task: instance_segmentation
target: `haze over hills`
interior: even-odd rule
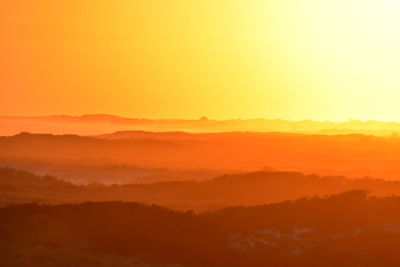
[[[200,133],[196,134],[141,132],[135,131],[108,135],[92,136],[37,134],[24,133],[8,137],[0,137],[0,165],[23,169],[37,173],[60,176],[71,182],[82,183],[100,182],[105,183],[120,183],[145,182],[145,175],[152,182],[170,180],[197,180],[210,179],[220,174],[263,170],[294,171],[308,174],[313,173],[323,175],[343,175],[348,177],[357,178],[366,176],[394,180],[399,179],[400,169],[400,138],[359,135],[313,135],[286,133]],[[77,170],[84,170],[80,174]]]
[[[397,266],[400,235],[399,204],[400,184],[400,139],[397,135],[383,136],[356,134],[339,135],[269,132],[214,132],[198,133],[178,131],[166,132],[135,130],[125,130],[112,133],[87,135],[34,134],[26,132],[11,136],[0,136],[0,262],[16,267],[45,262],[50,266],[141,266],[145,267],[264,266],[382,266]]]
[[[323,196],[355,190],[367,190],[373,195],[382,197],[400,194],[400,181],[389,181],[381,179],[366,178],[362,179],[350,179],[340,176],[328,176],[306,175],[294,172],[260,172],[218,176],[204,181],[179,181],[161,182],[149,184],[139,184],[107,185],[96,183],[85,185],[77,185],[64,181],[52,176],[40,176],[30,173],[8,168],[0,168],[0,206],[15,204],[31,203],[50,204],[80,203],[90,201],[119,201],[138,202],[150,204],[155,204],[178,210],[208,211],[233,206],[247,206],[258,205],[296,199],[308,196]]]
[[[123,0],[0,0],[0,267],[400,267],[400,119],[399,115],[400,83],[400,0],[326,0],[157,0],[145,1]]]
[[[307,120],[299,121],[293,121],[278,119],[247,119],[213,120],[205,117],[198,119],[151,119],[129,118],[116,116],[105,114],[75,116],[65,115],[43,116],[0,116],[0,135],[14,135],[26,131],[36,133],[69,134],[90,135],[105,134],[110,132],[130,130],[161,131],[209,132],[225,132],[240,131],[263,132],[281,132],[302,133],[325,134],[347,134],[356,133],[372,135],[390,135],[400,133],[400,123],[396,122],[364,121],[352,120],[344,122],[316,121]]]

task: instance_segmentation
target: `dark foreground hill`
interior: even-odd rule
[[[220,176],[208,181],[187,181],[165,182],[149,184],[105,185],[100,184],[76,185],[63,181],[51,176],[38,176],[27,172],[6,168],[0,168],[0,206],[22,203],[58,204],[69,203],[79,203],[89,201],[123,201],[162,205],[177,210],[186,210],[203,211],[217,209],[237,205],[257,205],[295,199],[306,196],[338,194],[345,191],[356,190],[368,190],[374,195],[381,196],[400,195],[400,182],[375,179],[348,179],[344,177],[331,177],[312,175],[290,172],[259,172]]]
[[[111,202],[97,203],[70,204],[55,206],[43,206],[35,204],[7,207],[0,209],[0,263],[4,266],[201,266],[235,266],[239,267],[260,266],[400,266],[400,197],[390,197],[384,198],[370,197],[363,191],[352,191],[324,198],[307,198],[262,206],[246,207],[236,207],[196,215],[192,213],[173,211],[157,206],[150,206],[134,203]]]

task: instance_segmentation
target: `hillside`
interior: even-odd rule
[[[397,180],[400,173],[400,137],[382,137],[362,135],[312,135],[281,133],[246,133],[242,132],[220,133],[187,134],[183,133],[126,132],[100,137],[92,137],[73,135],[32,134],[24,133],[9,137],[0,137],[0,166],[21,168],[25,165],[27,171],[37,171],[27,165],[40,164],[75,169],[83,166],[102,167],[125,166],[144,169],[165,169],[174,172],[190,171],[186,176],[182,174],[172,180],[192,180],[211,179],[215,174],[268,170],[291,171],[322,175],[341,175],[353,178],[368,177]],[[52,173],[50,168],[48,175],[67,174],[69,170]],[[95,180],[95,176],[103,176],[99,170],[93,174],[91,181],[100,182]],[[65,179],[73,182],[73,175],[65,175]],[[140,177],[132,169],[132,177]],[[159,175],[159,181],[165,181],[169,178],[164,179]],[[136,179],[127,180],[131,183]]]
[[[369,190],[372,194],[380,196],[400,195],[400,182],[374,179],[362,179],[354,180],[343,177],[327,177],[287,172],[261,172],[219,176],[211,180],[203,181],[181,181],[146,184],[107,185],[97,183],[86,185],[77,185],[62,181],[50,176],[37,176],[26,172],[3,168],[0,172],[0,185],[1,205],[17,203],[29,203],[33,202],[45,204],[78,203],[89,201],[121,201],[138,202],[161,205],[178,210],[186,210],[205,211],[237,205],[257,205],[295,199],[305,196],[323,195],[329,195],[351,190]]]
[[[154,266],[163,266],[168,263],[180,263],[174,266],[278,266],[398,266],[400,259],[398,252],[400,248],[400,197],[379,198],[368,196],[364,191],[353,191],[324,198],[306,198],[261,206],[232,208],[195,215],[191,213],[171,211],[157,206],[147,206],[135,203],[110,202],[96,203],[85,203],[77,205],[43,206],[35,204],[9,207],[0,209],[0,255],[2,262],[8,266],[40,266],[45,263],[61,266],[106,266],[112,261],[114,266],[139,266],[140,259],[153,262]],[[24,240],[23,244],[19,246],[19,240]]]

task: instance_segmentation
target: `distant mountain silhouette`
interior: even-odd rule
[[[284,132],[301,133],[324,134],[348,134],[357,133],[375,135],[390,135],[400,133],[400,123],[394,122],[364,121],[352,120],[344,122],[314,121],[309,120],[297,121],[293,121],[278,119],[246,119],[214,120],[203,117],[196,119],[158,119],[130,118],[117,116],[106,114],[90,114],[79,116],[62,115],[44,116],[0,116],[0,123],[2,127],[0,130],[0,135],[12,135],[23,131],[59,134],[74,134],[87,135],[104,134],[108,132],[130,130],[205,132],[221,132],[242,131],[265,132]]]
[[[193,133],[181,132],[178,131],[174,132],[158,132],[138,131],[119,131],[114,133],[101,135],[93,136],[98,138],[105,139],[120,139],[141,138],[164,138],[173,139],[192,138],[196,136],[197,135]]]

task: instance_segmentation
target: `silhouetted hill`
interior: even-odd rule
[[[150,206],[134,203],[111,202],[95,203],[85,203],[77,205],[44,206],[33,204],[0,208],[0,261],[7,266],[85,266],[153,266],[165,266],[170,262],[178,263],[182,266],[230,266],[245,267],[278,266],[398,266],[400,262],[400,197],[379,198],[370,196],[363,191],[352,191],[346,193],[320,198],[306,198],[267,205],[250,207],[235,207],[196,215],[189,212],[176,212],[157,206]]]
[[[55,178],[51,176],[38,176],[28,172],[22,171],[17,170],[9,168],[0,168],[0,186],[10,186],[41,187],[45,187],[47,188],[63,186],[72,186],[72,184]]]
[[[46,116],[0,116],[0,124],[2,127],[0,130],[0,135],[12,135],[23,131],[59,134],[74,134],[87,135],[104,134],[110,132],[130,130],[161,131],[207,132],[229,132],[233,131],[272,132],[283,132],[317,134],[351,134],[356,133],[374,135],[391,135],[400,132],[400,123],[395,122],[363,121],[353,120],[342,122],[318,121],[305,120],[301,121],[293,121],[278,119],[244,119],[216,120],[208,119],[204,117],[199,119],[146,119],[122,117],[105,114],[91,114],[79,116],[62,115]]]
[[[314,135],[279,133],[250,133],[238,132],[189,134],[183,133],[125,132],[99,137],[92,137],[72,135],[31,134],[24,133],[9,137],[0,137],[0,166],[6,166],[8,162],[14,167],[13,163],[22,163],[70,166],[128,166],[145,169],[167,169],[173,171],[207,171],[211,173],[219,173],[251,171],[256,171],[264,169],[288,171],[296,171],[304,173],[315,173],[321,175],[343,175],[347,177],[361,177],[365,176],[395,180],[399,178],[400,170],[400,137],[383,137],[360,135]],[[181,175],[182,180],[198,179],[189,175],[185,178]],[[47,173],[54,176],[58,173]]]
[[[220,176],[214,179],[200,182],[188,181],[165,182],[150,184],[105,185],[96,183],[83,186],[74,185],[48,176],[43,177],[20,171],[0,167],[0,192],[2,196],[0,204],[5,205],[15,203],[29,203],[34,202],[47,204],[78,203],[88,201],[109,201],[113,200],[141,202],[151,204],[157,204],[180,210],[191,210],[199,211],[212,210],[237,205],[256,205],[300,198],[304,196],[329,195],[351,190],[368,190],[377,196],[387,196],[400,194],[400,182],[374,179],[362,179],[354,180],[341,177],[326,177],[288,172],[262,172]]]
[[[158,132],[138,131],[119,131],[114,133],[101,135],[93,136],[95,137],[103,139],[120,139],[141,138],[160,138],[165,139],[163,138],[172,139],[187,139],[196,137],[196,134],[192,133],[182,132]]]

